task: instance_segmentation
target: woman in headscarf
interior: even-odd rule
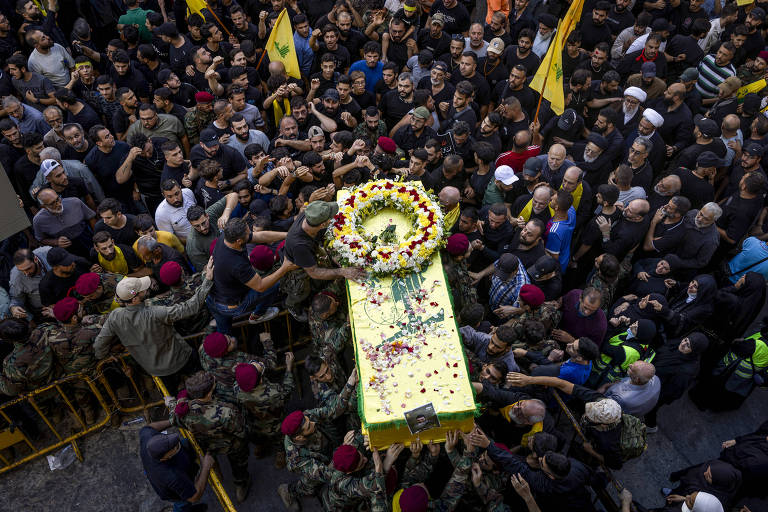
[[[682,396],[692,383],[699,373],[701,356],[710,344],[706,335],[695,331],[686,337],[668,340],[656,350],[656,356],[653,361],[656,371],[656,376],[661,380],[661,389],[657,405],[645,417],[646,431],[651,433],[657,431],[657,423],[656,418],[657,412],[664,404],[670,404]]]
[[[665,507],[654,509],[653,512],[724,512],[724,507],[716,497],[709,493],[701,491],[694,491],[687,495],[683,496],[675,494],[667,496],[668,503]]]
[[[675,496],[680,497],[686,496],[696,491],[707,493],[717,498],[723,509],[729,509],[741,486],[742,476],[740,471],[728,463],[716,459],[675,472],[670,475],[670,481],[680,481],[678,485],[667,498],[668,502]]]
[[[640,296],[646,295],[651,293],[666,294],[670,287],[675,283],[672,266],[667,259],[649,258],[637,261],[632,269],[632,273],[636,278],[629,285],[628,292]]]
[[[734,284],[721,289],[717,292],[715,300],[715,308],[718,313],[717,317],[711,317],[709,325],[722,339],[729,342],[735,338],[741,336],[753,321],[760,310],[765,300],[766,284],[765,278],[757,272],[747,272]]]
[[[608,333],[609,337],[619,332],[623,332],[626,327],[639,320],[645,319],[653,321],[658,330],[663,320],[660,313],[664,308],[669,306],[667,300],[662,294],[656,293],[651,293],[644,296],[628,295],[623,296],[614,306],[610,311],[608,317],[609,329]]]
[[[689,331],[705,321],[714,311],[714,302],[717,289],[716,281],[711,275],[702,274],[695,277],[682,292],[678,293],[669,303],[668,308],[662,308],[661,312],[667,337],[677,337]]]
[[[765,494],[764,487],[768,474],[768,420],[758,427],[755,432],[737,437],[722,443],[722,451],[720,455],[720,459],[731,464],[742,472],[743,479],[743,494],[752,495],[758,495]]]

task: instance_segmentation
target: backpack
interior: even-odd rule
[[[639,457],[645,450],[647,446],[646,441],[646,426],[641,420],[634,416],[627,414],[622,414],[621,420],[622,428],[620,439],[621,454],[624,461]]]

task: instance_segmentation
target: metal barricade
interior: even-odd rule
[[[124,414],[134,413],[140,411],[144,413],[145,419],[149,420],[148,413],[149,408],[157,406],[164,405],[163,400],[147,403],[134,378],[132,367],[125,361],[132,356],[128,352],[121,354],[112,356],[102,360],[97,364],[96,369],[100,384],[104,387],[108,395],[112,402],[114,409]],[[119,398],[106,377],[105,371],[112,368],[108,366],[112,363],[118,365],[124,376],[129,380],[131,388],[135,393],[135,399],[139,401],[139,405],[128,407],[123,406]]]
[[[3,465],[0,469],[0,474],[15,468],[31,460],[49,453],[70,443],[77,458],[82,462],[83,458],[76,441],[83,436],[101,429],[109,423],[111,415],[111,410],[98,388],[92,375],[84,372],[67,376],[0,405],[0,416],[9,426],[0,432],[0,451],[22,443],[28,447],[31,453],[13,461],[8,460],[4,455],[0,454],[0,461]],[[30,406],[52,433],[54,437],[54,442],[45,446],[39,446],[39,441],[34,441],[20,428],[13,421],[9,409],[15,406],[22,406],[26,404]],[[70,398],[65,392],[64,388],[73,384],[85,384],[96,399],[104,413],[104,418],[92,425],[87,425]],[[60,432],[62,425],[54,425],[37,400],[49,392],[60,397],[74,417],[78,426],[73,433]]]
[[[211,469],[209,474],[208,481],[216,496],[220,504],[225,512],[237,512],[224,487],[218,474],[215,469]],[[200,459],[204,458],[204,453],[192,433],[183,428],[179,428],[181,435],[188,439]],[[153,377],[156,386],[163,394],[163,396],[170,396],[167,389],[159,377]]]

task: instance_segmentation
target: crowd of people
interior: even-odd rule
[[[701,410],[734,411],[768,378],[768,329],[760,321],[768,275],[766,48],[768,2],[587,0],[561,54],[565,107],[560,115],[528,85],[539,68],[549,66],[547,53],[569,4],[563,1],[445,0],[208,0],[200,12],[180,0],[0,1],[0,165],[32,225],[0,244],[0,395],[5,402],[70,373],[91,371],[99,361],[128,350],[138,370],[165,381],[171,417],[141,430],[141,458],[151,486],[178,511],[206,509],[200,501],[216,456],[228,456],[237,502],[246,500],[252,480],[247,457],[269,455],[299,478],[275,489],[288,511],[299,511],[302,498],[315,496],[326,510],[427,511],[473,510],[600,511],[596,494],[626,461],[643,456],[650,434],[678,427],[656,419],[659,409],[688,395]],[[325,250],[324,233],[338,210],[337,191],[379,178],[422,182],[444,212],[447,236],[441,255],[478,404],[476,427],[470,432],[449,431],[443,444],[427,437],[379,451],[361,435],[345,279],[364,281],[367,269],[338,266]],[[723,443],[721,456],[669,475],[678,485],[655,504],[632,501],[630,481],[620,495],[621,509],[679,511],[767,510],[768,426]],[[265,324],[285,310],[311,336],[310,353],[300,362],[262,331],[257,340],[237,339],[232,323]],[[265,54],[270,31],[284,10],[292,25],[294,52],[301,77]],[[313,409],[287,410],[300,371],[312,382]],[[186,441],[160,432],[172,426],[191,430],[207,454],[198,464]],[[74,404],[89,425],[99,417],[87,389],[74,388]],[[32,435],[29,411],[17,406],[7,412]],[[570,424],[554,395],[576,412],[578,424]],[[199,348],[183,337],[203,332]],[[62,404],[45,404],[55,414],[66,410]]]

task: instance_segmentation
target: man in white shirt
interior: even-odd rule
[[[40,30],[33,30],[28,33],[26,37],[27,43],[35,48],[28,58],[28,70],[39,74],[49,79],[52,83],[58,87],[65,87],[70,81],[71,77],[70,70],[74,68],[75,63],[71,55],[60,45],[54,42],[50,37]]]
[[[162,193],[165,199],[159,204],[155,213],[155,220],[158,230],[169,232],[174,234],[178,237],[182,244],[185,244],[188,236],[192,228],[187,218],[186,212],[192,206],[197,205],[193,191],[187,188],[182,189],[176,181],[172,179],[168,179],[161,184]]]
[[[710,29],[707,35],[698,41],[699,47],[706,53],[710,53],[711,46],[720,41],[723,30],[737,21],[738,13],[737,6],[732,4],[725,4],[721,11],[720,16],[710,20]]]

